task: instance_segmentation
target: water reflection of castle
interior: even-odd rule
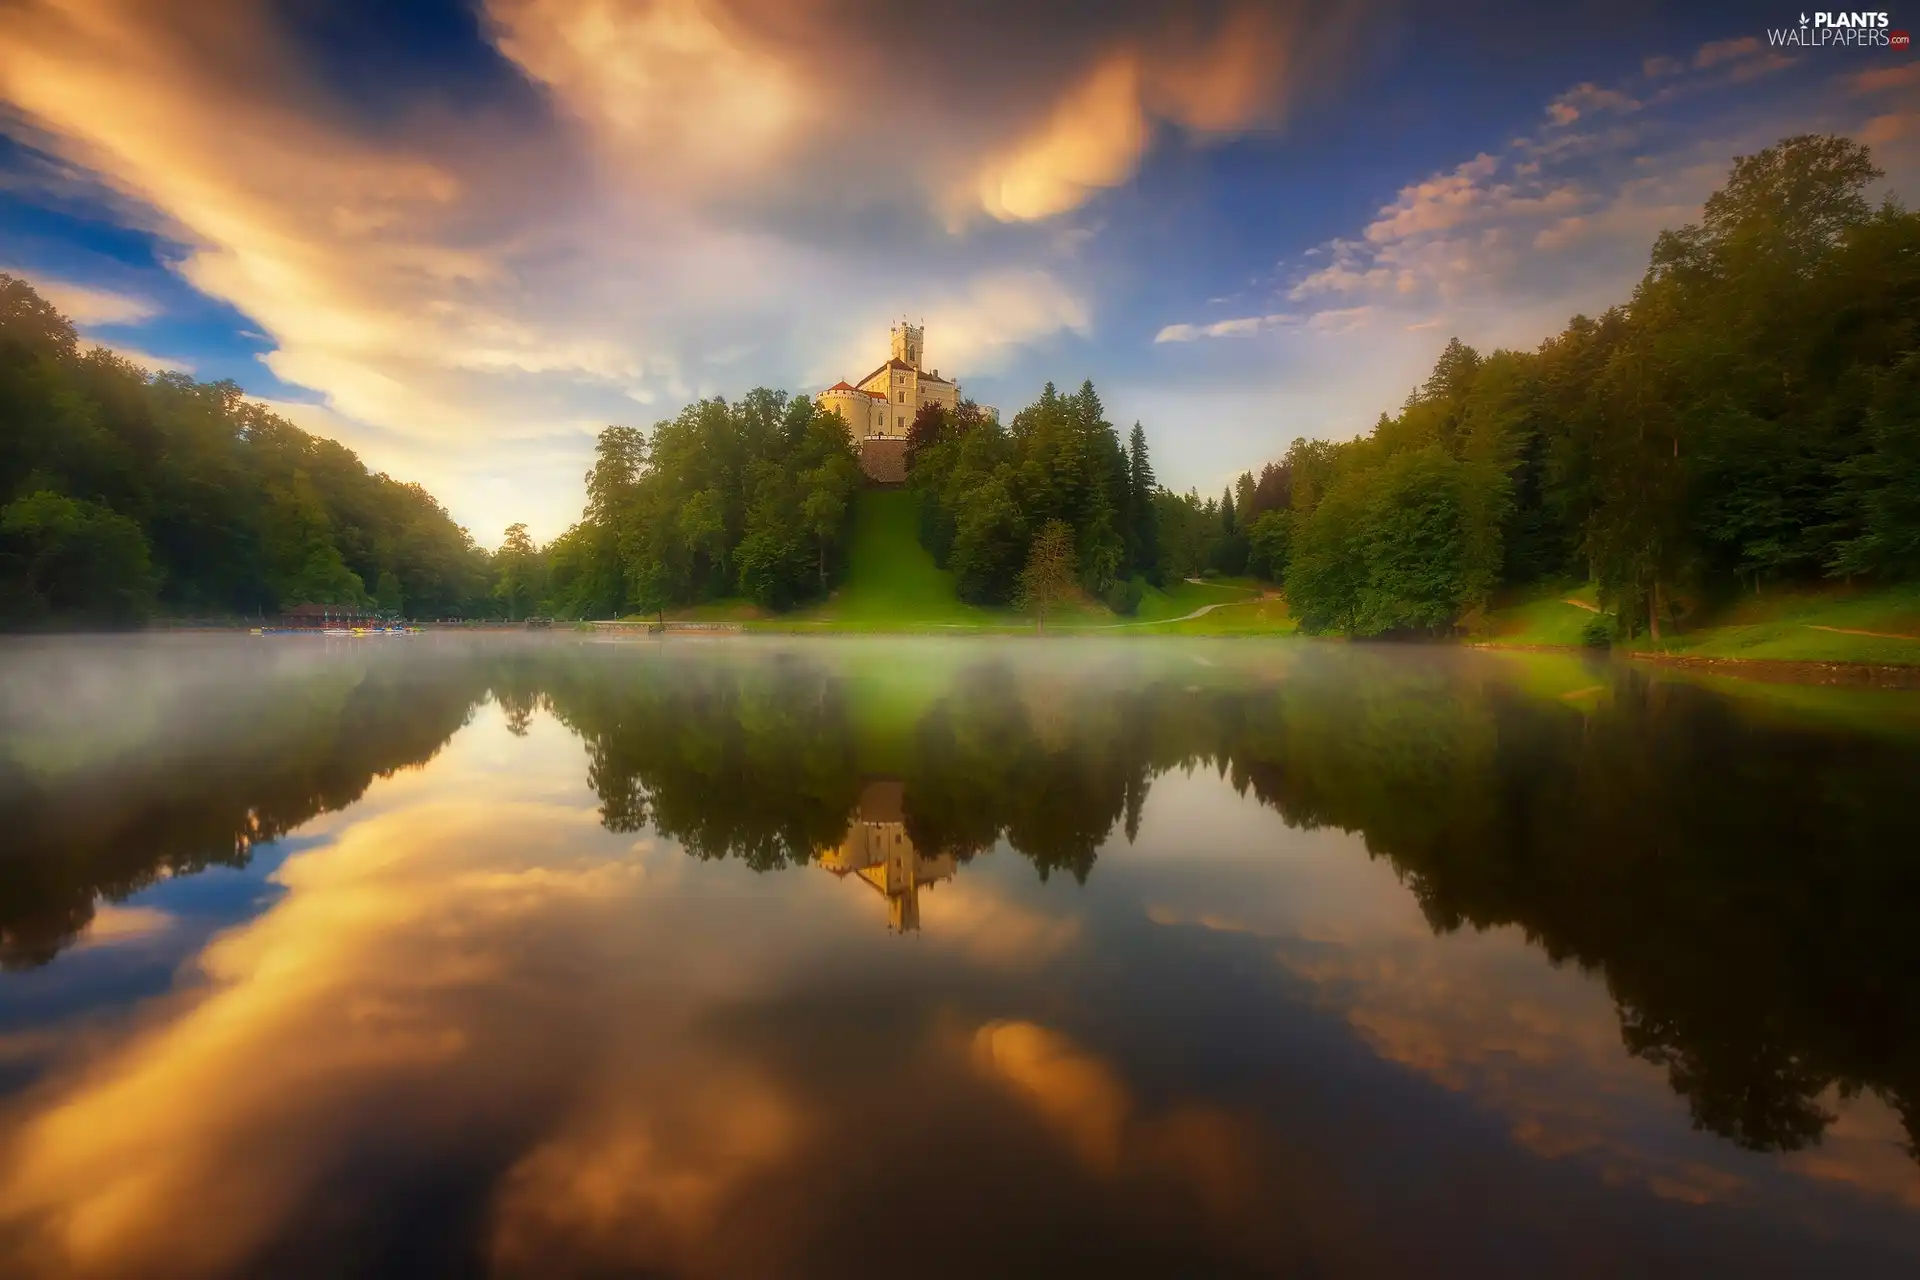
[[[819,855],[819,864],[841,878],[853,873],[879,891],[888,903],[890,928],[902,932],[919,928],[919,888],[953,877],[957,861],[951,853],[921,854],[905,830],[903,818],[903,784],[897,780],[877,779],[866,782],[844,838],[838,846]]]

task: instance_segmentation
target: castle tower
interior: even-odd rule
[[[911,324],[903,319],[891,327],[892,358],[901,361],[916,370],[920,369],[924,351],[924,326]]]

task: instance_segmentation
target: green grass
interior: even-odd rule
[[[1128,628],[1126,633],[1153,635],[1227,636],[1289,635],[1297,632],[1297,624],[1288,611],[1285,601],[1278,596],[1244,599],[1224,604],[1197,618],[1180,617]]]
[[[1851,590],[1837,587],[1782,589],[1754,596],[1691,619],[1656,645],[1645,635],[1619,645],[1620,652],[1705,658],[1885,665],[1920,665],[1920,587]],[[1477,641],[1497,647],[1580,647],[1585,627],[1598,615],[1568,600],[1594,601],[1591,587],[1572,589],[1553,588],[1489,611]]]
[[[1782,589],[1748,597],[1665,638],[1657,645],[1642,636],[1628,647],[1634,651],[1709,658],[1900,665],[1920,665],[1920,588],[1907,586],[1867,590],[1825,589]]]
[[[1534,597],[1503,605],[1488,611],[1482,630],[1476,637],[1480,642],[1507,647],[1579,648],[1582,644],[1584,629],[1599,615],[1593,610],[1568,602],[1577,599],[1591,606],[1595,599],[1591,587],[1556,588],[1543,591]]]

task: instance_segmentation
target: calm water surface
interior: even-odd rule
[[[1920,704],[1912,693],[1704,686],[1569,658],[1291,644],[473,640],[203,639],[17,643],[0,649],[0,1264],[6,1276],[426,1275],[939,1276],[1117,1274],[1920,1274]]]

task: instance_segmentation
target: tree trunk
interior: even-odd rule
[[[1661,604],[1661,591],[1659,581],[1656,577],[1652,585],[1649,620],[1650,624],[1650,635],[1653,642],[1657,645],[1661,640],[1660,620]]]

